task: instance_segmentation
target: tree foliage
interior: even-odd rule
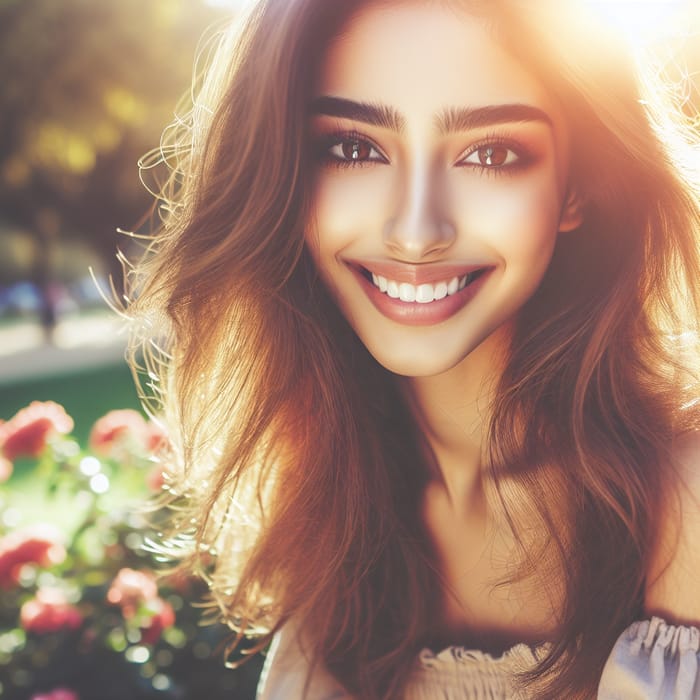
[[[116,265],[115,250],[126,243],[117,234],[116,227],[132,228],[152,202],[138,180],[137,159],[158,143],[160,131],[173,119],[173,107],[189,86],[196,47],[202,31],[222,14],[196,0],[0,0],[0,63],[3,75],[0,87],[0,217],[14,226],[27,230],[35,237],[38,252],[46,254],[51,245],[66,236],[84,237],[105,260]]]

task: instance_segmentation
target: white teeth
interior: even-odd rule
[[[460,277],[455,276],[448,281],[443,281],[432,284],[424,283],[417,286],[409,283],[394,281],[372,272],[371,277],[374,284],[382,292],[395,299],[399,299],[404,302],[412,302],[424,304],[444,298],[448,295],[452,295],[465,288],[473,277],[472,272]]]
[[[429,303],[435,299],[433,286],[429,284],[421,284],[417,289],[416,298],[417,303]]]
[[[417,291],[415,286],[407,283],[401,283],[399,286],[399,297],[401,301],[408,302],[414,302],[416,298]]]

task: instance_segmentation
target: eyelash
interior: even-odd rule
[[[464,152],[455,163],[456,167],[472,168],[482,173],[493,175],[506,174],[525,168],[532,161],[532,155],[521,143],[502,135],[491,134],[487,136]],[[384,164],[389,162],[379,148],[373,141],[356,131],[343,131],[329,134],[321,137],[317,143],[318,160],[324,165],[340,168],[350,168],[363,167],[377,163]],[[464,162],[470,156],[488,147],[502,147],[511,152],[517,158],[514,162],[491,166],[478,163]],[[364,145],[377,153],[379,157],[354,160],[333,155],[329,152],[333,147],[352,142]]]

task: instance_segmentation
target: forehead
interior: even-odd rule
[[[351,17],[326,52],[316,85],[316,95],[327,94],[388,104],[411,116],[445,107],[521,103],[539,107],[556,117],[557,106],[541,82],[499,43],[483,19],[470,14],[467,9],[455,3],[401,0],[390,3],[368,3]]]

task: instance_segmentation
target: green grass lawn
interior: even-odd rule
[[[139,408],[139,403],[131,374],[125,363],[53,377],[27,381],[0,387],[0,418],[7,421],[18,410],[35,400],[45,401],[51,400],[61,404],[75,421],[74,435],[84,446],[93,423],[100,417],[110,410],[124,408]]]

